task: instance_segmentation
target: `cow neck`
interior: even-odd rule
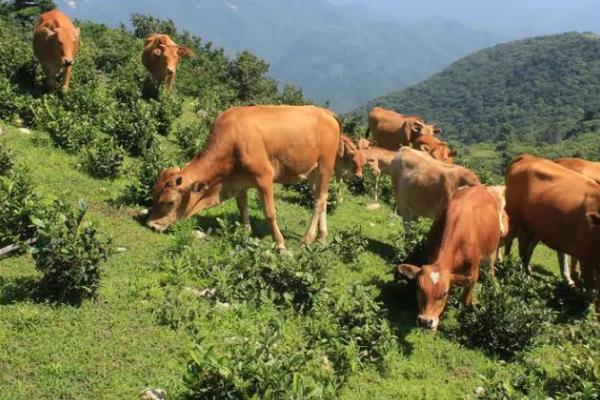
[[[225,146],[212,145],[210,142],[203,151],[198,155],[183,169],[182,174],[184,181],[183,186],[188,187],[195,183],[202,183],[211,186],[220,181],[232,171],[233,167],[233,158],[230,149]]]

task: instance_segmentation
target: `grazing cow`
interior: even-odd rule
[[[510,228],[510,222],[507,214],[505,209],[506,205],[506,200],[505,195],[506,189],[504,185],[496,185],[494,186],[487,186],[488,191],[492,194],[498,203],[499,215],[499,219],[500,231],[501,235],[496,258],[498,261],[502,261],[503,259],[501,251],[500,252],[501,247],[505,246],[509,238]]]
[[[74,61],[78,51],[80,31],[79,28],[75,27],[69,17],[57,10],[51,10],[40,15],[33,36],[33,48],[34,54],[41,64],[46,79],[46,83],[48,90],[53,91],[57,89],[57,79],[61,81],[60,89],[62,93],[67,93],[69,87]]]
[[[413,147],[418,150],[423,151],[429,154],[435,159],[441,161],[445,162],[449,164],[453,164],[453,157],[457,154],[455,150],[451,150],[446,142],[443,141],[433,135],[421,135],[417,137],[413,143]]]
[[[446,305],[450,286],[455,285],[464,287],[463,300],[465,304],[471,304],[475,285],[479,278],[481,262],[489,262],[493,272],[494,264],[501,235],[501,228],[498,217],[502,212],[497,197],[483,185],[459,189],[452,197],[447,206],[436,218],[428,238],[427,248],[428,252],[428,264],[422,267],[406,264],[396,266],[396,276],[400,275],[413,279],[418,279],[417,297],[419,312],[417,322],[420,326],[430,329],[437,329],[439,322],[439,318]]]
[[[473,172],[461,166],[448,164],[434,159],[423,152],[406,147],[403,147],[398,151],[391,164],[391,173],[397,210],[406,222],[418,216],[424,216],[433,219],[439,211],[444,208],[457,189],[463,186],[472,186],[479,185],[480,181]]]
[[[600,184],[600,162],[593,162],[577,158],[559,158],[555,162],[564,167],[579,173],[588,177]],[[570,262],[568,255],[557,251],[557,255],[562,276],[570,287],[575,287],[575,283],[572,278],[572,274],[576,269],[578,261],[575,257],[570,257]]]
[[[414,142],[419,135],[433,135],[442,133],[441,129],[432,124],[426,124],[421,117],[400,114],[393,111],[384,109],[379,107],[374,107],[369,114],[369,126],[366,132],[366,138],[371,131],[373,143],[383,148],[394,151],[398,150],[402,146],[407,146]]]
[[[343,134],[341,136],[341,148],[342,150],[338,155],[335,166],[335,177],[340,180],[353,176],[362,177],[362,169],[366,162],[363,151],[360,150],[354,143],[351,138]]]
[[[142,56],[142,62],[145,67],[150,73],[157,88],[166,81],[167,91],[172,92],[175,80],[177,65],[179,61],[179,57],[190,57],[194,55],[191,49],[177,45],[168,35],[162,34],[153,34],[147,37]]]
[[[250,106],[232,108],[222,113],[215,121],[204,149],[184,169],[170,168],[162,171],[153,191],[153,206],[146,225],[157,231],[163,231],[178,219],[187,218],[235,196],[245,225],[249,226],[246,192],[248,188],[258,188],[262,198],[265,215],[278,249],[285,250],[284,240],[276,220],[273,183],[293,183],[306,178],[315,185],[315,203],[314,212],[307,232],[302,241],[305,245],[315,240],[317,225],[319,225],[319,238],[323,240],[327,237],[326,212],[327,191],[330,178],[333,173],[337,155],[341,150],[341,125],[335,114],[325,109],[313,106]]]
[[[529,155],[524,155],[515,159],[509,166],[506,173],[506,211],[510,217],[512,234],[518,234],[519,249],[523,270],[529,265],[534,246],[540,241],[556,251],[571,255],[580,261],[585,286],[596,291],[600,289],[600,185],[590,178],[565,168],[554,162]],[[600,313],[600,301],[596,298],[596,308]]]
[[[363,152],[366,163],[365,164],[369,166],[375,178],[375,203],[378,199],[379,180],[381,174],[391,175],[390,167],[391,163],[397,152],[389,150],[376,146],[372,146],[364,139],[359,140],[359,149]]]

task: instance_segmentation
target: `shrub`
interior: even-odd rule
[[[108,133],[115,139],[118,144],[126,150],[133,156],[142,156],[151,148],[155,141],[155,134],[157,133],[158,125],[157,121],[154,117],[154,109],[152,105],[142,100],[137,100],[127,108],[122,108],[115,112],[113,125]]]
[[[188,390],[187,399],[223,399],[227,398],[254,399],[334,399],[338,386],[335,375],[328,361],[315,349],[305,346],[298,336],[285,329],[284,322],[274,317],[267,319],[258,315],[249,319],[253,323],[236,322],[235,330],[220,333],[217,338],[200,335],[196,338],[196,344],[191,357],[184,380]]]
[[[418,220],[412,221],[402,224],[398,232],[391,235],[390,240],[395,250],[394,259],[394,263],[414,262],[418,264],[417,260],[424,262],[425,254],[425,246],[428,233],[431,228],[431,223],[428,219],[420,218]]]
[[[163,91],[159,95],[158,100],[152,100],[151,102],[155,111],[154,112],[155,117],[157,120],[157,129],[158,133],[164,136],[168,135],[171,125],[177,118],[181,116],[183,109],[183,99],[175,94],[169,94]]]
[[[113,138],[104,138],[99,140],[92,146],[86,149],[82,160],[83,168],[93,177],[102,179],[106,178],[111,179],[116,179],[120,174],[125,157],[124,150],[114,142]]]
[[[185,159],[189,159],[198,154],[203,147],[207,139],[211,128],[209,118],[205,118],[200,121],[194,120],[189,122],[185,122],[175,125],[174,133],[178,146],[181,148],[182,154]]]
[[[449,335],[466,345],[474,346],[508,359],[512,359],[519,353],[531,346],[536,338],[542,334],[553,319],[554,315],[547,305],[546,293],[551,293],[552,288],[547,282],[536,277],[524,276],[510,258],[498,268],[498,276],[494,279],[482,279],[482,287],[476,306],[460,308],[457,313],[458,325],[447,331]]]
[[[313,185],[304,180],[287,186],[299,194],[298,204],[304,207],[312,209],[314,206]],[[328,189],[327,208],[327,212],[331,214],[334,213],[339,202],[338,198],[340,189],[339,183],[332,179],[329,184]]]
[[[14,166],[13,156],[11,150],[7,148],[4,144],[0,144],[0,175],[7,175]]]
[[[95,297],[100,284],[101,264],[108,258],[110,242],[98,237],[98,232],[92,224],[82,225],[82,221],[88,207],[81,201],[78,208],[69,207],[57,200],[46,212],[42,219],[34,218],[33,221],[37,229],[36,240],[32,252],[37,268],[42,275],[41,284],[48,297],[56,301],[74,304],[79,304],[85,299]]]
[[[345,263],[355,263],[360,255],[367,249],[368,241],[362,236],[362,231],[360,226],[355,226],[355,227],[336,233],[331,243],[331,247],[341,260]]]
[[[65,110],[62,106],[56,104],[55,100],[45,98],[37,116],[39,127],[48,132],[54,145],[64,150],[73,151],[84,148],[94,141],[99,134],[99,129],[77,113]]]
[[[14,244],[18,244],[33,237],[35,233],[35,227],[32,226],[31,219],[38,211],[39,205],[39,199],[35,191],[31,180],[27,174],[28,171],[23,167],[19,166],[15,166],[7,176],[0,176],[0,222],[0,247],[3,247]]]

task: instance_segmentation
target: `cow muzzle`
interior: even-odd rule
[[[173,75],[175,72],[175,68],[173,67],[167,67],[167,74],[169,75]]]
[[[148,221],[146,224],[146,226],[156,233],[163,233],[167,228],[168,227],[157,223],[153,221]]]
[[[436,329],[438,324],[438,320],[426,317],[419,315],[417,318],[417,325],[423,328],[435,330],[433,329]]]
[[[64,66],[70,66],[74,64],[74,60],[71,58],[65,58],[63,61]]]

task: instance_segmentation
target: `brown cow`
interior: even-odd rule
[[[172,92],[175,80],[177,66],[180,56],[185,57],[190,57],[194,55],[191,49],[177,45],[167,34],[153,34],[147,37],[142,56],[142,62],[145,67],[150,73],[157,88],[166,81],[167,91]]]
[[[394,151],[398,150],[402,146],[407,146],[414,142],[417,137],[421,135],[432,135],[441,133],[441,129],[432,124],[426,124],[422,118],[418,116],[403,115],[380,107],[374,107],[369,114],[369,126],[366,132],[366,138],[371,131],[373,143],[383,148]]]
[[[449,290],[453,284],[464,287],[463,300],[465,304],[471,304],[475,285],[479,278],[480,264],[487,261],[493,269],[501,234],[501,228],[498,217],[502,212],[497,198],[484,185],[459,189],[451,199],[447,206],[436,218],[428,238],[428,264],[422,267],[406,264],[396,266],[396,274],[413,279],[418,279],[417,298],[419,310],[417,321],[420,326],[430,329],[437,329],[440,316],[446,306]]]
[[[461,166],[448,164],[434,159],[427,154],[404,146],[398,151],[391,164],[391,173],[397,210],[406,222],[416,217],[421,216],[435,218],[436,214],[446,206],[456,190],[463,186],[472,186],[479,185],[480,181],[473,172]]]
[[[585,176],[565,168],[554,162],[529,155],[524,155],[517,158],[510,164],[506,173],[506,209],[511,222],[511,231],[519,237],[519,249],[523,270],[529,265],[534,246],[540,241],[556,251],[571,255],[580,261],[585,286],[594,290],[600,290],[600,184]],[[600,301],[596,298],[596,308],[600,313]]]
[[[335,174],[337,179],[341,180],[353,176],[362,177],[362,169],[366,162],[363,151],[360,151],[358,147],[354,143],[351,138],[344,134],[341,134],[341,142],[342,150],[338,155],[335,167]]]
[[[579,173],[588,177],[600,184],[600,162],[593,162],[577,158],[559,158],[555,162],[564,167]],[[576,270],[577,264],[578,262],[576,258],[571,257],[569,262],[569,256],[563,253],[557,252],[561,273],[564,279],[570,287],[575,287],[575,283],[572,278],[572,272]]]
[[[54,91],[57,85],[57,79],[62,80],[60,89],[62,93],[66,93],[69,87],[74,61],[78,51],[80,31],[65,14],[57,10],[52,10],[40,15],[33,36],[33,48],[34,54],[41,64],[46,80],[47,90]]]
[[[457,155],[456,151],[450,149],[447,143],[441,140],[433,135],[421,135],[415,139],[413,143],[413,147],[418,150],[423,151],[431,155],[435,159],[451,164],[453,163],[453,157]]]
[[[319,238],[323,240],[327,237],[326,212],[327,191],[330,178],[333,173],[337,155],[341,150],[341,125],[335,114],[325,109],[313,106],[251,106],[232,108],[224,112],[216,119],[204,149],[183,169],[171,168],[162,171],[153,191],[153,206],[147,222],[148,226],[157,231],[163,231],[178,219],[187,218],[235,196],[245,224],[249,225],[246,190],[253,187],[258,189],[262,197],[265,215],[278,249],[285,250],[285,245],[276,220],[273,183],[292,183],[306,178],[315,185],[315,203],[314,212],[307,232],[302,241],[306,244],[315,241],[317,225],[319,225]]]

